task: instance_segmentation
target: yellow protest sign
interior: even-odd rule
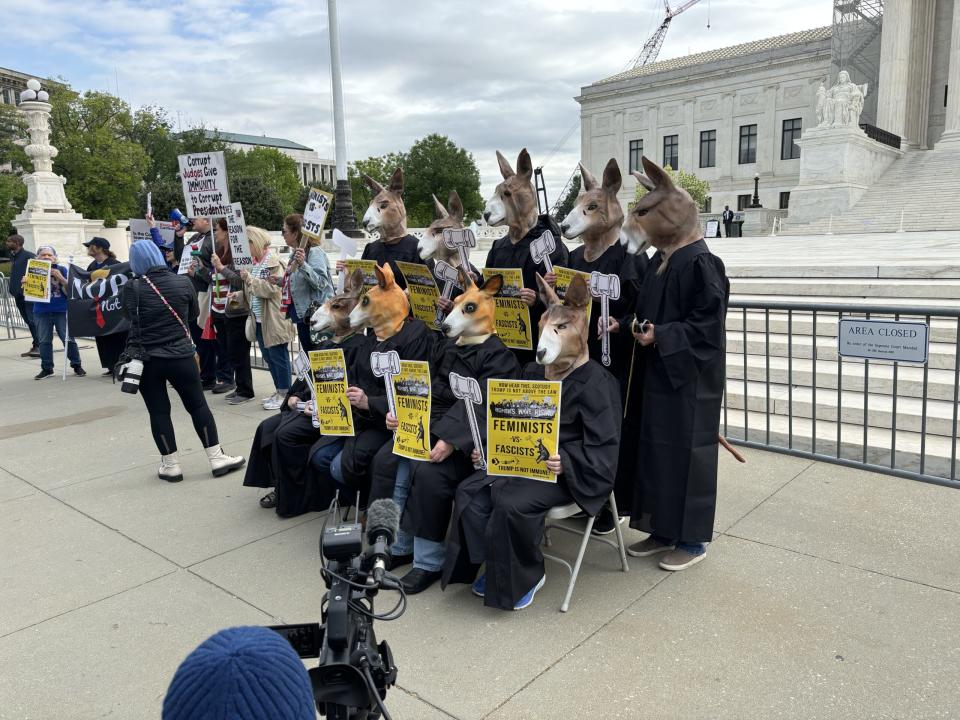
[[[399,373],[392,376],[397,417],[399,425],[394,437],[393,453],[402,457],[419,460],[430,460],[430,432],[431,382],[429,364],[424,361],[415,361],[401,360]]]
[[[573,270],[568,268],[558,266],[554,266],[554,272],[556,276],[555,291],[560,299],[564,299],[567,288],[571,280],[578,275],[582,277],[587,284],[588,289],[590,286],[590,273],[586,272]],[[592,308],[593,304],[592,302],[587,305],[587,323],[589,328],[592,314]]]
[[[363,283],[364,287],[371,287],[376,286],[378,282],[375,271],[376,265],[375,260],[344,259],[346,276],[352,275],[355,269],[360,269],[363,274]]]
[[[558,452],[559,441],[561,382],[549,381],[487,379],[487,470],[490,475],[522,477],[556,483],[556,476],[546,468],[546,459]]]
[[[316,416],[319,421],[322,434],[326,436],[355,436],[352,413],[346,393],[348,382],[344,354],[342,349],[309,351],[310,368],[313,382]]]
[[[51,294],[51,269],[52,265],[50,261],[33,258],[27,260],[27,265],[24,277],[25,281],[22,287],[25,300],[36,302],[49,302]]]
[[[432,272],[428,266],[422,264],[397,261],[397,265],[405,279],[413,315],[425,323],[429,329],[439,330],[435,322],[437,314],[437,301],[439,297],[439,292]]]
[[[484,280],[494,275],[503,275],[503,285],[500,292],[496,297],[495,326],[497,334],[507,347],[518,349],[533,350],[532,332],[529,306],[518,297],[523,286],[522,270],[515,268],[483,268]]]

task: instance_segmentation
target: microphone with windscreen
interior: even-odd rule
[[[375,585],[380,583],[386,570],[386,564],[390,557],[390,546],[396,541],[399,528],[400,514],[400,508],[392,499],[378,499],[368,506],[366,517],[366,534],[369,547],[367,554],[369,558],[373,560],[373,578]]]

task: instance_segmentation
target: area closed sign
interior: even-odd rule
[[[868,320],[847,318],[839,320],[838,351],[840,356],[917,363],[926,363],[928,355],[928,327],[926,323],[917,322]]]

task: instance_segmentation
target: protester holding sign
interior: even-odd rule
[[[17,308],[28,327],[31,335],[32,341],[31,347],[28,351],[21,353],[21,357],[40,357],[37,331],[30,304],[24,299],[22,281],[26,271],[28,260],[35,258],[34,253],[24,249],[24,237],[15,234],[9,236],[6,241],[6,247],[11,256],[11,262],[9,282],[9,289]]]
[[[197,317],[198,308],[196,296],[188,279],[168,272],[160,250],[152,241],[140,241],[130,246],[130,266],[138,278],[123,285],[122,306],[131,324],[127,355],[138,357],[143,363],[139,388],[150,417],[151,432],[161,457],[158,477],[169,482],[181,481],[183,476],[177,455],[177,447],[167,387],[168,382],[180,397],[185,409],[191,416],[194,428],[206,452],[214,476],[221,476],[245,465],[245,458],[226,455],[219,444],[216,424],[204,397],[194,347],[188,327]]]
[[[285,312],[292,323],[296,325],[301,348],[308,351],[316,348],[310,335],[307,311],[312,304],[322,305],[334,292],[328,260],[326,254],[320,246],[320,238],[307,236],[302,233],[303,216],[299,214],[291,214],[285,218],[282,233],[286,244],[294,250],[293,257],[283,278],[281,300],[281,312]]]
[[[58,264],[56,252],[52,246],[44,245],[38,248],[37,259],[51,263],[49,282],[49,302],[31,301],[34,319],[37,326],[41,363],[41,369],[34,379],[40,380],[54,375],[54,364],[52,338],[54,329],[66,349],[67,357],[76,376],[87,375],[81,364],[81,360],[76,342],[68,337],[66,288],[68,271],[66,267]],[[29,278],[25,277],[22,282],[26,284]]]
[[[233,368],[234,391],[227,395],[228,404],[237,405],[248,401],[254,397],[250,356],[251,343],[246,334],[247,319],[249,314],[249,306],[244,289],[244,280],[235,267],[228,231],[228,224],[226,218],[220,218],[216,221],[215,232],[216,251],[210,256],[215,272],[211,288],[213,319],[220,351],[227,355]]]
[[[126,332],[117,332],[109,334],[95,336],[95,341],[104,376],[112,376],[115,367],[126,344],[127,336]],[[87,267],[88,272],[96,271],[110,266],[119,264],[119,261],[111,250],[109,241],[101,237],[95,237],[83,244],[88,250],[88,255],[92,260]]]

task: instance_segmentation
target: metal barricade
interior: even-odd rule
[[[727,374],[722,417],[722,432],[732,443],[959,488],[958,447],[958,402],[960,398],[960,308],[828,303],[732,301],[727,316]],[[843,357],[838,354],[838,321],[848,319],[926,322],[928,329],[928,362],[921,364]]]
[[[29,331],[29,327],[17,308],[15,301],[10,292],[9,283],[9,279],[2,273],[0,273],[0,319],[6,331],[5,338],[0,339],[17,339],[17,330]]]

